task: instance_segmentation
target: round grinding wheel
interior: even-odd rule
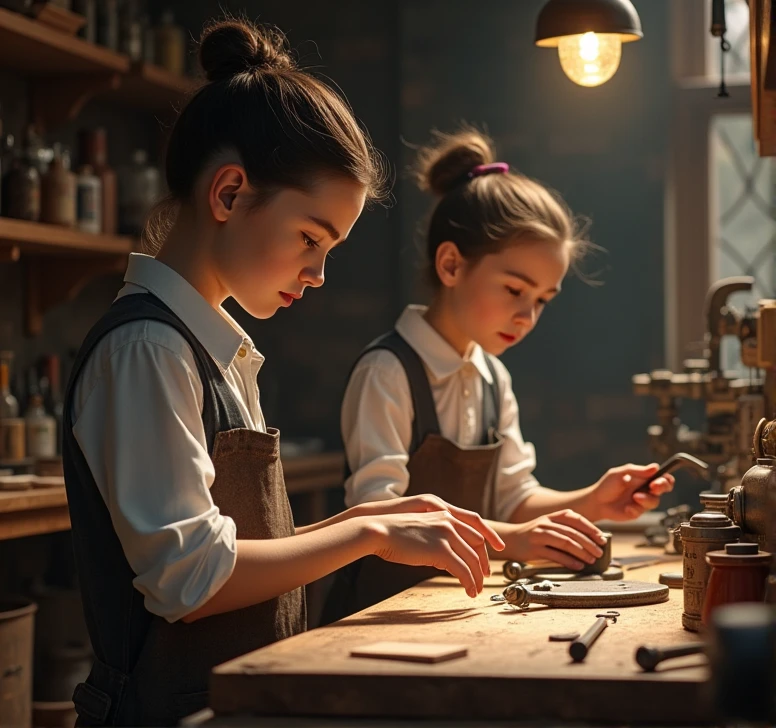
[[[621,580],[625,577],[622,567],[611,566],[602,574],[595,574],[581,575],[577,572],[554,573],[550,572],[546,573],[537,573],[531,577],[534,580],[547,580],[559,582],[564,582],[573,581],[577,582],[584,581],[603,581]]]
[[[669,590],[667,586],[647,582],[625,581],[574,581],[570,582],[548,581],[536,584],[524,585],[517,584],[508,586],[503,592],[503,596],[507,602],[515,606],[526,606],[533,603],[562,608],[609,608],[655,604],[667,601],[669,597]]]

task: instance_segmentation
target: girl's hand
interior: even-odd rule
[[[674,484],[674,477],[669,474],[654,480],[649,486],[650,493],[635,493],[646,480],[658,470],[659,465],[654,463],[644,466],[629,464],[610,469],[604,475],[593,487],[590,496],[591,510],[597,514],[596,519],[609,519],[619,521],[635,519],[647,510],[656,508],[661,494],[672,491]]]
[[[531,521],[514,524],[510,534],[507,539],[507,551],[509,558],[525,562],[540,560],[550,560],[573,570],[582,569],[585,564],[591,564],[603,554],[601,547],[606,541],[601,531],[584,517],[572,510],[567,509],[541,516]]]
[[[459,508],[461,519],[451,512],[450,508],[431,510],[425,512],[391,513],[368,519],[377,538],[373,554],[388,561],[416,566],[429,566],[446,571],[459,580],[469,596],[473,598],[482,591],[485,576],[491,573],[486,543],[501,551],[505,546],[496,533],[476,514]]]
[[[440,511],[447,511],[457,519],[465,523],[484,535],[486,539],[493,549],[497,551],[503,550],[505,545],[499,535],[475,512],[457,507],[432,494],[421,495],[364,503],[350,509],[354,516],[373,516],[393,514],[420,513]]]

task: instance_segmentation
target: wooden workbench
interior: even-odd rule
[[[70,523],[64,486],[60,488],[47,488],[18,491],[0,492],[0,540],[23,537],[66,530],[70,528]],[[290,496],[303,495],[308,498],[303,519],[297,519],[301,522],[321,520],[326,517],[325,490],[342,486],[345,458],[340,451],[284,459],[283,464],[287,490]]]
[[[549,643],[549,633],[585,631],[600,610],[558,610],[536,605],[523,613],[488,599],[504,587],[499,569],[476,600],[470,600],[451,578],[433,579],[334,625],[302,634],[216,667],[211,680],[211,707],[225,726],[234,715],[294,716],[439,719],[444,721],[508,719],[689,725],[711,722],[704,694],[707,673],[704,657],[696,656],[673,661],[654,674],[644,674],[633,660],[636,646],[646,643],[660,646],[699,640],[681,627],[682,591],[671,589],[668,603],[620,609],[621,619],[606,629],[583,664],[573,664],[568,655],[568,643]],[[383,640],[467,644],[470,653],[464,658],[433,665],[349,657],[350,649]],[[655,582],[661,571],[681,571],[681,561],[626,571],[626,579]],[[615,555],[652,553],[645,549],[634,549],[635,536],[617,534],[614,543]]]

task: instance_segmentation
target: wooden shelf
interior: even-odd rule
[[[100,74],[115,72],[126,73],[130,71],[130,63],[127,57],[86,41],[76,36],[70,36],[15,12],[0,8],[0,67],[33,75]]]
[[[0,491],[0,540],[4,540],[65,530],[70,528],[65,488],[42,488],[23,491]],[[286,477],[286,484],[289,494],[309,496],[312,501],[319,501],[325,490],[342,486],[344,457],[341,451],[286,459],[283,463]],[[325,517],[325,513],[321,513],[322,504],[318,503],[315,512],[315,521]]]
[[[31,77],[32,119],[44,129],[74,119],[87,101],[96,96],[101,96],[122,104],[142,109],[163,112],[171,109],[198,85],[193,79],[177,76],[161,68],[145,63],[132,63],[128,57],[74,36],[67,35],[39,22],[0,7],[0,68],[19,72]]]
[[[0,247],[18,247],[21,253],[69,255],[97,254],[112,254],[126,256],[133,250],[134,242],[131,237],[106,235],[95,235],[56,225],[4,218],[0,218]]]
[[[122,272],[126,266],[126,260],[134,245],[133,238],[121,236],[95,235],[55,225],[0,218],[0,262],[16,261],[21,257],[24,268],[24,292],[25,332],[30,336],[40,332],[45,312],[53,306],[75,297],[89,280],[99,275]]]
[[[199,84],[195,79],[179,76],[170,72],[163,68],[146,63],[141,62],[132,64],[129,74],[123,78],[120,87],[110,95],[120,103],[130,105],[134,107],[160,111],[172,110],[176,104],[184,99],[195,90]]]

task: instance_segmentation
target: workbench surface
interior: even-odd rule
[[[441,577],[423,583],[395,597],[329,627],[317,629],[248,654],[214,669],[211,685],[211,706],[217,716],[248,714],[284,716],[347,716],[397,718],[550,720],[688,725],[710,722],[705,692],[707,669],[702,655],[671,660],[652,674],[643,673],[633,660],[637,645],[665,646],[700,639],[681,627],[682,589],[671,589],[668,603],[619,609],[621,618],[605,630],[583,663],[573,664],[568,654],[568,643],[549,643],[548,634],[576,631],[584,633],[602,609],[554,609],[534,604],[525,612],[489,600],[505,586],[498,563],[494,563],[494,575],[488,578],[483,594],[471,601],[452,578]],[[435,665],[349,657],[351,649],[384,640],[468,645],[468,656]],[[680,556],[675,561],[626,571],[625,579],[656,582],[661,571],[681,572]],[[635,548],[637,535],[614,535],[614,556],[661,554],[659,550]]]

